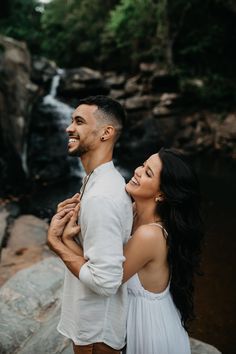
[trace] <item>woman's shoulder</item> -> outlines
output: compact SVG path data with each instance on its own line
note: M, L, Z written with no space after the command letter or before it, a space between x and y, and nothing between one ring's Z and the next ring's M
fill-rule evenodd
M136 237L136 238L141 240L144 242L148 242L152 241L154 243L163 243L163 241L166 242L165 235L162 227L158 226L154 223L150 224L145 224L138 227L132 237Z

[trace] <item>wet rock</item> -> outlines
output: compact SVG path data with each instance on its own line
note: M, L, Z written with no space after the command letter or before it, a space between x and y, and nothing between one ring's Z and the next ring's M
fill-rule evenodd
M45 245L46 241L48 225L45 221L38 218L32 215L23 215L18 218L15 221L12 228L10 237L7 246L13 250L13 251L17 251L21 248L35 246L41 246Z
M32 215L23 215L16 219L12 226L6 247L2 249L0 269L0 285L6 282L14 274L20 270L26 268L51 255L51 253L46 245L46 241L48 225L46 222Z
M0 36L0 73L1 77L0 94L0 148L1 152L0 163L0 187L0 193L12 188L15 190L20 189L25 184L26 172L24 161L26 135L29 123L29 113L34 99L37 95L39 88L30 81L31 65L30 55L25 42L20 42L4 36Z
M137 93L142 91L142 86L140 82L140 75L138 75L136 76L131 78L126 81L125 86L124 88L127 95L130 96L135 95Z
M56 257L51 257L27 269L19 272L3 285L0 291L0 312L1 316L0 329L0 354L7 354L11 353L20 354L27 354L31 353L44 354L73 354L71 342L57 332L56 328L59 321L60 311L60 300L64 275L64 266ZM218 350L212 346L192 338L190 340L192 354L221 354Z
M145 95L141 96L136 96L126 99L124 105L126 110L129 111L134 110L151 109L153 106L159 99L157 96L148 95Z
M221 128L221 134L222 138L230 140L231 139L232 139L236 140L236 115L235 113L233 114L229 114L225 119L221 125L220 130Z
M124 87L126 80L126 76L123 74L118 75L115 73L111 73L105 76L105 81L108 86L112 89L120 89Z
M160 97L160 104L161 106L170 107L176 106L176 104L178 101L180 97L181 96L175 93L163 93Z
M60 300L61 290L64 274L64 268L61 262L53 256L41 262L36 264L32 267L19 272L4 284L0 290L0 311L1 315L0 328L0 350L1 354L18 353L43 353L60 353L64 350L68 343L66 342L64 337L59 335L56 330Z
M163 71L159 71L154 74L151 79L151 88L153 92L162 93L168 93L178 92L179 90L179 82L177 77L169 74L167 72Z
M179 132L176 137L176 139L180 144L183 143L187 142L192 139L193 135L194 135L194 131L193 127L189 125L190 126L188 126L184 129L179 131Z
M154 107L152 113L153 111L153 115L157 117L169 116L174 115L174 112L170 109L164 106L163 106L158 105Z
M140 63L139 68L141 72L142 73L146 74L150 74L154 73L157 69L157 64L155 63L146 63L142 62L144 63Z
M221 354L221 352L219 351L214 347L213 346L196 339L191 338L190 340L191 350L191 354Z
M46 58L42 57L38 57L34 56L32 62L32 70L31 77L33 81L39 85L44 85L49 83L56 74L58 69L56 63Z
M81 68L71 69L65 70L64 74L61 79L58 91L60 96L67 97L66 96L79 98L94 95L102 94L106 95L109 93L110 89L104 80L102 74L98 71L96 71L86 67L79 67Z
M109 96L116 100L125 98L126 96L126 94L124 90L120 89L112 89L110 92Z
M9 212L5 207L0 206L0 252L2 246L5 234L7 225L7 219L10 213Z

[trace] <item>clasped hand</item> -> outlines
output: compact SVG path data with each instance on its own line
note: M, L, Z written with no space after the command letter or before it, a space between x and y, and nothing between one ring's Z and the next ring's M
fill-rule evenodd
M66 200L58 204L57 208L57 212L52 218L48 232L48 244L51 249L55 251L55 243L62 242L66 242L67 240L71 240L80 233L80 227L77 223L80 206L80 196L77 192L73 197Z

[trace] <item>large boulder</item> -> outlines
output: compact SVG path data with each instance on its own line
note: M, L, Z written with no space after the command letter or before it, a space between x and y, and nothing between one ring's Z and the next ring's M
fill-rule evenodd
M58 320L61 290L63 280L64 270L63 264L55 257L51 257L27 269L20 271L5 283L0 290L0 354L16 353L27 354L31 353L44 354L62 353L69 344L67 340L56 331L56 327Z
M25 174L25 139L27 132L29 120L29 112L34 98L37 92L37 86L30 81L30 72L31 70L30 55L24 42L20 42L4 36L0 36L0 123L0 148L1 152L0 163L0 185L2 184L5 188L0 188L1 192L8 189L9 185L14 185L16 190L23 182Z
M27 268L39 261L51 255L46 245L46 241L48 225L46 221L40 219L32 215L22 215L17 218L9 228L8 224L8 235L7 240L5 235L5 247L1 251L0 278L0 286L4 283L17 272L22 269ZM0 213L0 220L2 219L6 229L6 221L4 222L4 218L10 213L3 209Z
M60 314L60 299L64 274L64 266L56 257L51 257L27 269L19 272L4 284L0 290L0 313L1 317L0 326L0 354L7 354L11 353L20 354L29 354L33 353L42 354L73 354L71 342L57 332L56 327L58 323ZM195 339L191 338L190 341L192 354L221 354L215 347Z
M78 98L84 97L92 95L104 94L105 95L109 93L110 90L109 86L105 82L101 73L98 71L85 67L79 67L81 68L69 69L65 70L63 75L61 79L58 91L59 95L66 97L75 97L78 101Z

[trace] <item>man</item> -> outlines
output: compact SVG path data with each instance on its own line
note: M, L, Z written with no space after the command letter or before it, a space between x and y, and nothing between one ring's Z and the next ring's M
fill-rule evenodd
M73 114L71 125L66 129L69 137L68 150L70 155L79 156L87 175L80 196L80 210L79 223L81 227L79 240L83 248L83 253L86 260L63 243L61 238L66 218L67 222L72 215L70 211L75 205L76 197L59 204L59 213L53 218L48 233L48 243L51 248L62 260L66 266L64 288L63 292L61 317L58 327L59 332L74 341L74 353L118 353L125 344L125 336L127 301L127 292L126 285L121 285L123 273L122 265L124 261L123 248L131 233L132 221L132 204L130 198L125 191L125 180L114 167L112 160L114 146L120 135L125 118L125 114L120 104L108 97L102 96L94 96L86 99L82 99Z

